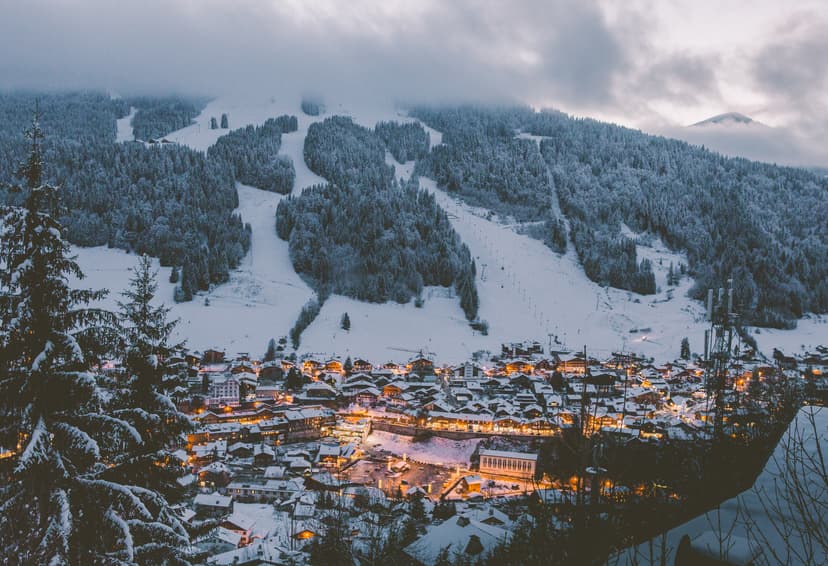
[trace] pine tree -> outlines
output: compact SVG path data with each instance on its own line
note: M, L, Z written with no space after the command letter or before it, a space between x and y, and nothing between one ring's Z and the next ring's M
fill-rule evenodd
M173 267L170 274L169 281L171 283L175 284L179 282L180 276L179 270L178 267Z
M689 360L691 356L691 353L689 341L687 337L684 337L681 342L680 352L680 356L682 359Z
M228 117L226 113L221 114L221 128L223 129L227 129L229 128L228 121Z
M186 302L192 300L195 287L192 264L185 264L181 269L181 282L180 286L176 287L174 293L174 298L175 302Z
M187 416L177 410L169 396L185 389L180 377L166 367L165 361L184 345L170 341L178 320L168 321L169 307L153 305L157 288L157 275L148 256L142 256L133 273L129 288L122 293L124 301L119 301L119 316L124 341L123 362L128 374L125 383L115 388L108 404L113 415L130 423L141 435L143 443L123 452L101 476L106 480L138 486L153 493L152 521L142 523L133 535L136 559L140 562L160 563L184 560L184 547L188 541L186 531L166 501L180 499L183 491L177 481L186 471L172 454L172 448L183 443L185 434L194 428Z
M210 122L210 129L218 129L218 125L217 121L215 117L211 117Z
M301 389L303 385L304 381L301 373L296 367L292 367L288 372L285 385L286 389L293 391L297 391Z
M343 369L346 375L350 376L353 370L353 364L352 360L350 356L348 356L345 361L343 365Z
M342 314L340 326L343 330L348 331L350 330L351 324L349 316L347 312L346 312Z
M271 362L276 360L277 350L277 345L275 339L271 338L268 343L267 349L265 354L262 360L266 362Z
M9 564L65 564L130 563L135 560L132 521L150 520L154 496L136 488L102 480L100 475L121 450L141 444L141 435L127 422L104 412L104 395L90 370L90 348L104 328L115 323L111 313L86 307L90 302L101 299L106 291L70 290L68 279L84 277L55 218L59 212L59 190L42 182L41 141L43 137L36 114L33 126L26 134L31 141L31 154L19 173L25 180L25 206L3 208L0 235L0 412L0 446L16 447L13 466L0 490L0 553Z

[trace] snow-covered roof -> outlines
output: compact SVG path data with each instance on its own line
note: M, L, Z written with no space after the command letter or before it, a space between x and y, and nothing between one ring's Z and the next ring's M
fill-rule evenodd
M198 494L194 500L194 505L198 506L211 507L229 508L233 500L231 496L224 496L217 493L213 493L211 494Z
M229 566L235 564L246 564L258 560L262 563L277 564L284 563L287 550L274 541L268 540L255 540L250 545L213 556L207 559L207 564L219 566Z
M469 545L471 537L475 536L479 541L482 547L482 551L474 555L470 555L470 559L484 555L499 544L506 541L509 534L507 530L475 520L463 515L451 518L439 525L430 527L426 534L413 543L403 549L408 555L425 564L434 564L442 549L449 548L449 556L454 556L455 553L465 554L467 548L471 550L475 547Z

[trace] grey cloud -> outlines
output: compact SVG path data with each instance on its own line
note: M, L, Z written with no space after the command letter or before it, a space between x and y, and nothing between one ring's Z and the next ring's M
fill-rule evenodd
M635 81L635 88L640 92L645 92L652 98L667 100L678 104L691 105L709 99L721 100L716 70L720 64L718 56L704 56L687 53L674 53L656 60L652 65L645 67Z
M131 2L104 0L32 1L0 4L0 86L64 88L101 87L125 91L169 91L217 94L237 88L344 90L366 95L382 95L405 98L552 99L564 104L604 105L614 103L614 81L630 64L621 33L607 24L598 6L573 0L509 2L463 0L398 7L361 2L293 4L255 0L224 2L213 0L165 2L154 0Z
M771 42L758 50L752 62L753 78L758 88L767 93L778 112L793 116L792 125L804 134L823 136L828 128L828 45L828 19L824 15L811 13L800 15L783 24Z

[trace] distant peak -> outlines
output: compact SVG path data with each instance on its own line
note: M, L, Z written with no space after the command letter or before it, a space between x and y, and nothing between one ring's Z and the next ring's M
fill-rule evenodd
M694 124L692 126L701 126L709 124L725 124L732 123L745 124L756 123L753 119L743 114L736 112L729 112L721 114L712 117Z

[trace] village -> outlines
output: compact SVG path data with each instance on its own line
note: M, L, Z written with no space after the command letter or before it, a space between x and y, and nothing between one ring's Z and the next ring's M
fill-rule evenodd
M169 367L186 377L188 386L175 400L197 426L175 454L187 473L179 480L190 494L179 510L188 521L213 520L212 527L194 541L193 554L209 564L305 563L310 542L341 527L357 556L367 556L388 541L391 532L403 532L400 544L412 563L433 564L441 552L479 556L505 541L511 529L526 518L526 504L531 497L572 502L577 481L552 475L539 462L542 444L580 426L587 435L606 435L627 446L668 442L692 442L710 438L714 407L705 389L706 375L703 360L680 359L661 364L622 352L601 360L587 354L546 350L538 341L504 344L499 355L454 366L441 366L428 355L416 355L406 363L375 363L357 358L280 357L281 347L261 360L244 353L230 357L220 349L184 353L168 360ZM822 348L800 357L776 356L774 360L757 359L751 351L731 360L727 391L729 435L750 428L771 410L761 387L782 379L801 382L811 403L824 404L828 390L828 349ZM605 480L597 488L598 496L616 500L636 495L636 487Z

